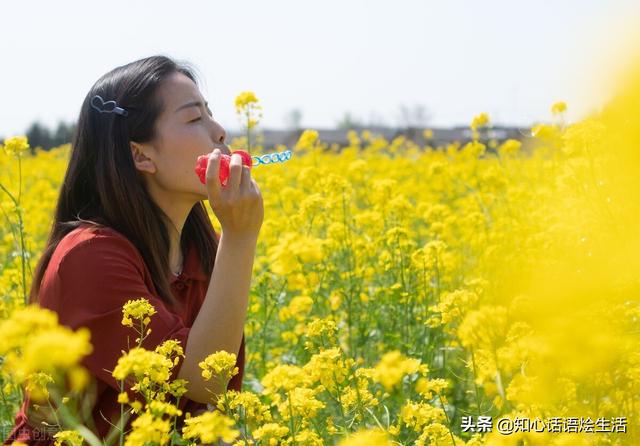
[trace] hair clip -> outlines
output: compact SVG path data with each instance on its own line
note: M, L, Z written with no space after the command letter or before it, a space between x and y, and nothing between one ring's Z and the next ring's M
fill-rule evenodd
M105 102L102 97L98 95L94 95L92 98L90 103L91 107L97 110L102 113L115 113L119 114L123 116L127 116L128 114L127 110L117 106L116 101L113 100Z

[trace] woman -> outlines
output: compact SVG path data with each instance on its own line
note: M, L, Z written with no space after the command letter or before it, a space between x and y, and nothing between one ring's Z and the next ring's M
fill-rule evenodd
M119 384L111 375L120 355L135 343L136 332L122 325L122 307L128 299L147 298L158 312L151 317L150 332L142 346L150 350L167 339L179 339L186 355L174 368L171 378L187 379L187 392L178 403L181 409L194 415L206 409L212 395L223 392L214 379L204 382L198 363L208 355L220 350L236 353L239 372L227 387L240 391L244 367L244 325L256 245L264 214L261 192L238 154L231 157L228 185L221 186L218 176L220 154L231 154L225 143L226 132L213 118L191 69L164 56L153 56L118 67L97 80L83 102L73 142L71 156L61 189L48 242L36 269L29 300L58 313L60 322L74 329L84 326L90 329L93 352L82 360L94 379L91 414L86 423L104 440L112 424L117 424L120 413ZM6 445L17 439L28 444L53 444L52 430L39 422L52 416L34 408L27 394ZM193 172L198 155L210 154L205 186ZM222 228L220 237L215 233L202 200L207 199Z

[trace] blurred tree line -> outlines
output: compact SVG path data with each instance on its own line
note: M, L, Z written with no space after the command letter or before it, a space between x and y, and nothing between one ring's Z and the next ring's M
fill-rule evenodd
M76 124L60 121L55 129L51 129L38 121L34 121L28 128L24 134L28 139L32 154L35 154L35 147L41 147L44 151L67 143L71 143L73 134L76 128ZM4 141L5 137L0 135L0 142Z
M27 136L31 148L40 147L44 150L48 150L54 147L71 142L73 133L76 127L75 123L68 123L60 121L55 129L50 129L37 121L30 125L25 134Z

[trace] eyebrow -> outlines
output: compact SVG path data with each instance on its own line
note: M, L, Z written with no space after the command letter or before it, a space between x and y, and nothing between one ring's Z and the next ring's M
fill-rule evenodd
M185 108L193 106L198 106L198 107L202 106L202 102L198 101L192 101L181 106L174 111L177 112ZM208 107L208 103L206 100L204 105Z

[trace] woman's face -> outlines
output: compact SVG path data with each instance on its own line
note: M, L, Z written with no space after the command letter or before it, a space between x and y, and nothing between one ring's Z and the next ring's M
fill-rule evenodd
M191 199L197 201L208 198L205 185L200 182L194 170L198 156L210 153L217 147L224 153L231 154L225 143L226 133L223 127L214 120L207 104L194 82L182 73L174 73L166 79L159 88L158 93L164 109L156 122L157 135L151 142L143 143L131 142L132 154L137 168L145 174L148 187L160 193L189 195Z

